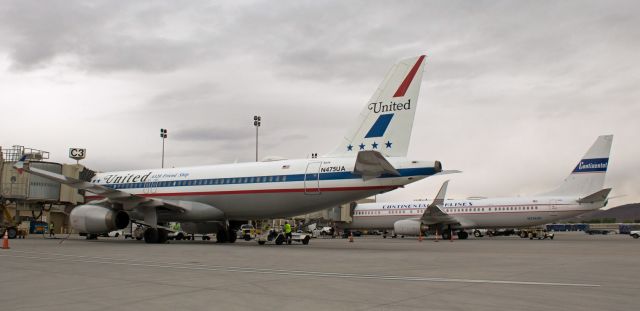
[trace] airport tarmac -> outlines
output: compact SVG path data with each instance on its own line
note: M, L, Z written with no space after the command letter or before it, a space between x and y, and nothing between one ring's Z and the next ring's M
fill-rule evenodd
M11 250L0 250L0 309L5 310L239 310L417 310L632 310L638 308L640 287L640 241L625 235L590 236L577 232L559 232L554 240L531 240L514 237L500 237L436 242L429 240L419 242L416 238L393 239L376 236L360 237L350 244L346 239L313 239L309 245L296 244L289 246L259 245L255 242L238 241L234 244L216 244L210 241L175 241L162 245L112 238L88 241L74 235L68 239L50 239L32 235L27 240L11 240Z

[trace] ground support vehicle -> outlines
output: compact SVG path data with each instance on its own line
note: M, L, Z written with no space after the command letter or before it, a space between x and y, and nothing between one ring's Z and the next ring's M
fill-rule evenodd
M585 233L590 235L599 234L606 235L610 233L611 232L610 230L602 229L588 229L590 230L586 230Z
M555 233L547 230L545 229L547 228L530 228L526 229L523 229L519 230L518 235L522 238L528 238L531 240L535 238L539 239L554 239Z
M287 243L286 238L284 232L278 231L272 229L259 235L255 238L257 242L261 245L265 245L268 241L270 243L274 243L277 245L281 245L285 243L290 244L293 242L297 242L306 245L308 244L311 238L311 235L304 233L292 233L291 241Z
M244 239L245 241L249 241L257 236L257 234L256 230L253 225L249 224L243 224L238 231L237 235L239 239L240 238Z
M5 231L6 231L9 239L13 239L17 237L18 235L18 229L16 225L13 220L13 218L6 207L5 207L3 203L0 202L0 209L2 209L3 215L3 221L0 225L0 237L1 239L4 235Z
M630 232L630 236L636 239L640 238L640 230L636 230L638 231L632 231Z

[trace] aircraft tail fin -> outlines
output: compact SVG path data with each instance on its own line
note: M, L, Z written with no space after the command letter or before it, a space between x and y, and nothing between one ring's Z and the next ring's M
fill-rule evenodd
M371 150L377 151L386 156L406 156L408 149L415 114L425 61L425 54L400 61L391 69L364 108L350 130L345 135L335 150L326 156L356 156L358 151Z
M604 135L598 137L591 147L578 163L574 169L559 187L551 191L543 195L576 195L581 196L591 194L603 189L609 158L610 151L612 143L613 135Z

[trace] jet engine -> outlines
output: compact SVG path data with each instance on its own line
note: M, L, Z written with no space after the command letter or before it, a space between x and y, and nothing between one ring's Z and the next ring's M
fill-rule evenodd
M130 220L129 216L126 212L117 210L110 209L106 207L98 205L87 204L78 206L71 211L70 218L71 226L77 231L83 233L90 233L94 234L103 233L119 229L123 229L127 227Z
M427 226L422 224L419 220L409 219L399 220L394 223L394 233L397 235L402 235L417 236L423 234L428 230Z

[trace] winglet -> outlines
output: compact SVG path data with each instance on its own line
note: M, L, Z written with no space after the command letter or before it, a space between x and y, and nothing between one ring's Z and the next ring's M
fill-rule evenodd
M440 205L444 204L444 202L448 185L449 180L446 180L441 187L436 197L430 205L429 207L434 206Z
M448 180L443 183L436 197L426 209L421 218L421 221L426 224L447 223L456 223L457 219L443 211L441 208L444 204L447 189L449 180Z

